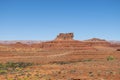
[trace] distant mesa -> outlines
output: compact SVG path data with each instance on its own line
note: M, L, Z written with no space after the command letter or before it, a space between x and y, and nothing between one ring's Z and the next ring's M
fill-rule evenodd
M15 42L17 43L9 44L9 46L16 47L16 48L19 47L28 47L30 45L26 44L25 44L21 42Z
M73 40L74 34L72 33L61 33L58 35L57 36L55 40Z
M90 44L92 46L111 46L111 44L107 41L103 39L96 38L92 38L92 39L85 40L84 42Z
M93 38L91 39L86 40L84 41L93 42L100 42L101 41L106 42L106 40L97 38Z

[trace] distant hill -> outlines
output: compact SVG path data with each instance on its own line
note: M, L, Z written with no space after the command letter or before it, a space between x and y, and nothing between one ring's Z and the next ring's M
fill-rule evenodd
M109 43L115 44L119 44L120 46L120 41L112 40L108 42L111 42Z
M97 38L91 38L93 39L83 40L86 41L90 42L93 41L91 42L101 41L105 41L106 43L106 40Z
M38 43L44 42L45 41L35 40L16 40L6 41L8 40L2 41L1 39L0 44L14 44L18 42L25 44L29 44Z

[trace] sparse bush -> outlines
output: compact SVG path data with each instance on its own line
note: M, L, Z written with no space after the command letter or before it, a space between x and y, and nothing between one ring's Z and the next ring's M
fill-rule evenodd
M8 73L7 72L7 70L0 70L0 75Z
M54 61L50 63L54 64L53 63L62 65L67 64L69 64L79 62L89 62L93 60L91 59L87 59L83 60L79 60L67 61Z
M53 63L62 65L71 63L69 60L68 62L62 61L55 61L50 63Z
M93 74L93 72L89 72L89 76L91 77L95 76Z
M117 51L120 51L120 49L117 49Z
M69 73L75 73L77 71L74 69L69 71L71 72Z
M19 67L20 68L24 68L28 66L31 66L32 64L33 63L29 63L19 62L7 62L6 65L6 67L15 68Z
M18 71L18 68L25 68L25 67L33 65L32 63L28 63L20 62L9 62L5 63L0 63L0 74L4 74L8 72L11 72Z
M112 56L108 56L107 59L107 61L111 61L115 59L116 58Z
M82 60L82 62L89 62L93 60L91 59L85 59L87 60Z

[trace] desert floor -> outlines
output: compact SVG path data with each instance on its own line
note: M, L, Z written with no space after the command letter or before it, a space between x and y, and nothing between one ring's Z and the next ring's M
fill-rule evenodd
M97 49L93 50L51 50L33 49L29 50L20 48L19 49L14 51L12 50L7 49L3 51L0 51L0 80L120 80L120 51L116 51L116 49L108 47L94 47ZM19 66L20 62L23 62L22 65L26 65L24 67L20 65ZM11 64L15 64L17 66L15 66ZM30 63L31 63L31 65L27 64ZM9 62L9 64L6 63Z

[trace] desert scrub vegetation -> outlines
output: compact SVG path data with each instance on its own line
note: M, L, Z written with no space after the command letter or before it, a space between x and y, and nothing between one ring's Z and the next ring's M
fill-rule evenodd
M107 61L110 61L115 60L115 57L113 56L108 56L107 59Z
M120 51L120 49L115 50L118 51Z
M50 63L53 64L57 64L62 65L75 63L80 62L90 62L94 60L90 59L83 59L85 60L80 60L68 61L54 61Z
M6 63L0 63L0 75L5 74L8 72L13 72L18 71L18 69L24 68L30 66L34 65L32 64L34 63L30 63L20 62L8 62Z

